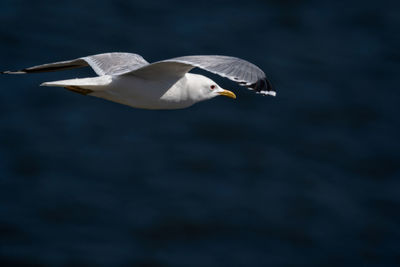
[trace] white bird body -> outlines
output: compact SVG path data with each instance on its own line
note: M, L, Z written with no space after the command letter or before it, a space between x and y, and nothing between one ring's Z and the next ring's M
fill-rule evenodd
M232 98L237 98L233 92L223 89L210 79L202 75L187 73L192 69L197 67L228 78L261 94L275 96L275 92L261 69L247 61L238 58L223 56L192 56L180 57L157 62L150 64L139 55L130 53L104 53L71 60L46 64L32 67L17 71L5 71L0 73L9 74L18 74L55 71L90 66L97 73L98 77L89 78L73 79L42 83L41 86L49 86L64 87L71 91L86 95L94 96L136 108L149 109L179 109L188 107L198 102L210 99L219 95L223 95Z
M179 109L186 108L198 102L217 96L212 94L207 98L202 89L204 83L218 86L212 80L202 75L187 73L179 80L171 79L149 80L130 75L124 76L117 76L107 75L91 78L74 79L50 82L45 82L40 86L63 87L76 87L82 89L87 89L84 94L101 98L118 103L136 108L149 109ZM222 89L215 89L215 94L226 90Z

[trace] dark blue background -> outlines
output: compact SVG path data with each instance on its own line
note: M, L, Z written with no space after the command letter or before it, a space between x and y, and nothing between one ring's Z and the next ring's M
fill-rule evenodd
M259 65L271 79L278 93L276 98L259 96L215 75L208 75L224 87L236 91L237 100L220 97L184 110L170 111L154 111L138 110L92 97L84 97L59 88L38 87L40 82L95 75L89 68L62 72L18 76L4 75L0 77L0 265L25 264L51 266L76 264L170 266L218 266L284 264L322 264L336 266L343 264L400 264L400 153L399 34L400 18L398 1L319 1L315 0L225 1L64 1L42 1L3 0L0 9L0 61L2 70L15 69L99 53L116 51L139 53L150 62L177 56L200 54L219 54L241 57Z

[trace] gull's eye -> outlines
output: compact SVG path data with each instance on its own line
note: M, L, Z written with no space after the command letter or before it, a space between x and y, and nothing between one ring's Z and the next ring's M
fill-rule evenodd
M215 89L216 86L215 85L211 85L210 88L211 90Z

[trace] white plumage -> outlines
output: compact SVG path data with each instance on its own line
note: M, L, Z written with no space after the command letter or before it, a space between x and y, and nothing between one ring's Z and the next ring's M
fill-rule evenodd
M195 66L228 78L257 92L266 95L275 95L271 85L263 73L257 66L238 58L222 56L190 56L171 59L150 64L137 54L123 53L106 53L65 61L36 66L18 71L6 71L1 73L17 74L54 71L89 66L100 76L96 77L66 80L42 83L42 86L49 86L64 87L72 91L101 98L136 108L153 109L178 109L188 107L198 102L220 95L236 98L233 92L220 88L214 81L202 75L188 73Z

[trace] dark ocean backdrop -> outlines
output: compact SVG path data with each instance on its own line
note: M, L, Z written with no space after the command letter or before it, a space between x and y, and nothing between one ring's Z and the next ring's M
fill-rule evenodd
M315 0L225 1L88 1L2 0L0 10L0 70L11 70L99 53L116 51L139 53L149 61L194 54L219 54L240 57L256 64L265 71L277 90L277 98L259 96L225 79L209 75L224 87L232 90L239 96L236 100L220 97L183 110L169 111L138 110L91 97L85 97L60 88L38 87L41 82L95 75L89 68L69 71L30 75L0 75L0 265L59 266L85 265L118 266L259 266L289 264L340 266L344 264L400 266L400 98L399 89L400 51L400 14L398 1L319 1Z

